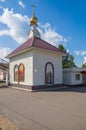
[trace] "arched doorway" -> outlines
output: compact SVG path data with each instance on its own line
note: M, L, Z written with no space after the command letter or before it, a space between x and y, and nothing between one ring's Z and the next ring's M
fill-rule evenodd
M25 74L25 68L23 64L21 63L19 66L17 65L14 66L14 81L18 82L19 85L19 82L24 82Z
M54 67L52 63L50 62L48 62L45 66L45 84L54 84Z
M17 81L18 83L18 65L15 65L14 68L14 81Z
M24 75L25 69L23 64L21 63L19 66L19 80L20 82L24 82Z

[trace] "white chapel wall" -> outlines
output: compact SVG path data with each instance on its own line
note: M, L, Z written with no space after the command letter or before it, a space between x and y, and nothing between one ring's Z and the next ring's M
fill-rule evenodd
M29 85L33 85L33 80L32 75L33 77L32 73L33 75L32 71L33 71L32 67L33 65L32 66L33 62L32 58L33 60L32 55L33 55L31 51L23 53L22 54L17 56L10 59L10 82L13 83L18 84L18 82L15 82L14 79L14 66L17 64L18 65L22 63L24 64L25 70L25 81L24 82L20 82L20 84Z
M45 83L45 66L47 62L51 62L54 66L54 84L62 84L63 83L62 78L62 56L55 54L52 53L52 55L50 52L44 51L42 49L42 51L39 49L35 49L33 55L33 85L44 85Z

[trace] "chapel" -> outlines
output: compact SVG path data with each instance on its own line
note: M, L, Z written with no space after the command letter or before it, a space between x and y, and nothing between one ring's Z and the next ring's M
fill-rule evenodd
M30 91L49 88L56 87L57 87L63 84L62 67L62 58L65 54L65 52L61 50L56 47L45 41L41 38L41 35L37 27L38 25L38 20L35 15L35 14L33 9L32 16L30 19L30 28L29 33L28 40L22 44L17 48L7 55L8 60L9 58L10 66L9 72L10 80L10 85L16 88L22 89Z

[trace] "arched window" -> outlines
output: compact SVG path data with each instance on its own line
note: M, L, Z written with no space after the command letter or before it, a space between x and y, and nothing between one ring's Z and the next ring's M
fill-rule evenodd
M14 81L18 81L18 65L15 65L14 68Z
M19 81L22 82L24 81L24 70L25 72L24 66L25 65L21 64L19 66Z
M54 67L52 63L50 62L48 62L45 66L45 84L54 84Z

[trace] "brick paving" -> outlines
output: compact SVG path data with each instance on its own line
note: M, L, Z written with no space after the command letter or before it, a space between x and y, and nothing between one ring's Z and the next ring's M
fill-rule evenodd
M0 115L0 130L19 130L14 124L2 115Z

